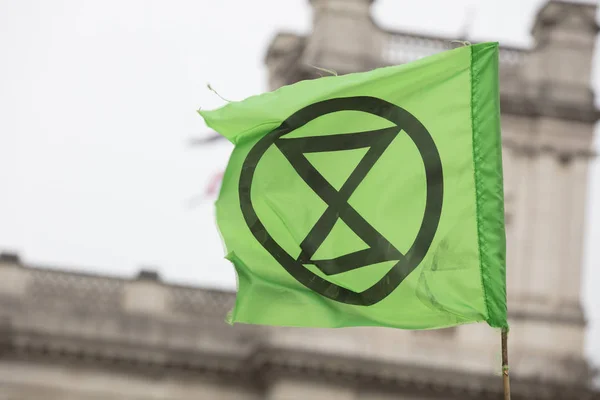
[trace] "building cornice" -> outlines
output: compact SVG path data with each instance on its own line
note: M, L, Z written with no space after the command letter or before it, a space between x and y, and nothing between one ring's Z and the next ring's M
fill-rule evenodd
M147 271L134 279L111 278L95 275L34 268L22 265L16 256L0 256L0 284L6 277L13 282L8 292L0 291L0 356L26 360L30 358L49 360L85 360L95 365L121 365L134 370L157 369L168 371L172 369L217 375L251 375L263 369L247 363L262 363L261 354L269 353L264 366L277 365L284 371L288 362L284 351L275 349L277 332L271 327L238 324L234 329L223 323L236 298L233 292L164 284L157 275ZM328 374L350 376L365 380L386 379L387 364L374 361L375 378L362 370L364 362L356 362L355 372L333 371L334 365L351 365L341 353L309 357L308 360L322 360L323 365L310 365L300 369L312 374L325 368ZM534 323L539 321L563 325L584 324L583 315L577 305L571 305L564 310L548 310L547 314L514 312L509 309L509 318L513 320L523 319ZM304 357L303 353L289 348L289 361ZM154 299L149 304L144 300L148 295ZM587 376L582 376L576 380L585 381ZM143 308L137 308L141 300ZM138 299L136 304L131 298Z
M312 380L319 379L361 389L375 388L379 391L384 391L421 394L425 392L438 395L445 394L445 398L468 399L499 399L503 392L500 372L495 376L462 373L452 370L421 367L415 365L383 363L364 358L342 357L333 357L324 353L295 352L285 349L272 348L261 352L263 376L271 377L278 376L306 376ZM513 379L512 392L514 399L533 399L546 400L557 399L566 400L597 399L600 393L580 386L548 384L532 380Z
M278 379L284 378L327 382L362 391L374 390L382 392L428 395L443 395L448 399L500 399L502 390L500 377L462 373L448 370L389 363L368 359L261 346L256 348L249 354L221 354L202 351L182 351L141 346L124 350L118 343L103 344L81 339L67 341L33 334L11 337L5 329L0 329L0 359L49 364L63 363L70 366L93 366L142 375L161 376L168 374L221 381L258 389L266 387ZM562 400L596 400L600 393L580 386L550 384L546 382L513 379L513 399Z
M600 110L597 109L592 102L583 104L568 102L563 102L543 96L529 97L517 94L505 94L501 93L501 110L503 114L532 117L547 117L571 121L593 124L600 120Z
M566 164L577 159L591 160L597 158L597 154L594 150L576 149L567 149L547 144L533 144L514 140L510 138L503 138L502 142L503 148L510 150L517 154L533 157L545 154L551 155L553 157Z

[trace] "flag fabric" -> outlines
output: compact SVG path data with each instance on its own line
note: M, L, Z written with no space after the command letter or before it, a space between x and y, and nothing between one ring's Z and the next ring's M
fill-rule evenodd
M229 317L231 322L271 325L317 327L382 326L409 329L430 329L483 321L494 327L506 328L505 249L497 43L484 43L458 48L403 65L382 68L366 72L304 81L210 111L199 111L209 126L235 144L225 173L216 207L218 226L226 245L227 258L235 267L239 281L235 306Z

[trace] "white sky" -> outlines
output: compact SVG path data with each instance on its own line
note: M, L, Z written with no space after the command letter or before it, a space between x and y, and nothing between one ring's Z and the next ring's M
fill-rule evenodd
M132 276L143 266L153 267L168 281L229 288L235 287L234 269L224 260L220 240L214 226L211 199L191 209L188 201L203 191L211 175L224 167L231 147L224 142L204 149L187 147L186 141L207 131L195 109L220 106L221 100L205 88L208 81L226 98L240 99L266 90L266 72L262 62L269 41L278 30L309 32L311 24L308 0L174 0L168 1L148 0L0 0L0 250L18 251L26 263ZM472 40L500 40L503 44L530 45L529 29L541 0L379 0L374 7L376 20L385 27L456 36L467 26ZM590 206L587 260L584 273L584 301L592 324L587 349L600 362L600 295L593 290L600 284L600 250L594 245L600 237L600 213ZM600 167L595 162L592 179L593 187L590 203L600 203ZM595 87L600 94L600 80L596 72ZM474 19L466 25L466 15Z

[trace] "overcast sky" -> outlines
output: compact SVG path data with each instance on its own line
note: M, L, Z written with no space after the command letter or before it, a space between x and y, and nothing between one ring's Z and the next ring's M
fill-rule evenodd
M231 148L226 142L205 149L187 147L186 140L208 132L195 109L219 107L223 101L205 88L208 81L225 97L238 100L266 90L266 73L262 60L269 42L279 29L304 33L310 31L311 15L308 0L174 0L170 1L146 0L0 0L0 250L17 251L27 263L130 276L144 266L158 270L168 281L228 288L235 288L234 270L223 258L222 246L214 225L212 200L189 202L203 192L212 175L224 168ZM388 28L457 36L466 28L473 40L498 40L502 43L521 46L531 45L529 30L542 0L420 0L416 1L379 0L374 7L375 21ZM583 297L593 328L587 349L600 361L600 295L593 290L600 284L600 248L588 245L600 239L600 213L590 208ZM590 203L600 203L600 169L594 165ZM596 90L600 91L599 79L595 79Z

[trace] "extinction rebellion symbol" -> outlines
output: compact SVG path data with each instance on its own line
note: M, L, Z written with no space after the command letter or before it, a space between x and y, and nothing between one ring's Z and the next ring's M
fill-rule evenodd
M443 183L442 166L438 150L430 134L420 121L404 109L379 98L361 97L336 98L312 104L294 113L278 127L258 141L248 154L242 167L239 185L240 204L244 218L253 235L281 266L303 285L325 297L348 304L368 306L378 303L395 290L401 283L423 260L433 240L440 220L443 198ZM427 188L424 216L415 241L407 252L403 254L362 217L347 201L389 145L401 131L405 132L416 145L424 164ZM298 258L291 257L270 235L258 217L252 203L251 190L255 169L264 154L273 144L277 146L298 174L308 185L328 206L300 245L301 252ZM394 123L394 127L364 132L287 139L281 138L320 116L345 110L358 111L375 115ZM338 192L313 166L303 154L307 153L339 151L368 147L367 152ZM311 263L328 276L342 273L385 261L397 261L381 279L364 291L356 292L323 279L302 265ZM322 260L312 260L313 255L332 230L338 218L342 219L370 248L332 259ZM373 193L373 197L385 195L385 187L381 193Z

